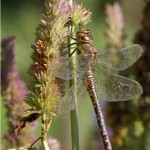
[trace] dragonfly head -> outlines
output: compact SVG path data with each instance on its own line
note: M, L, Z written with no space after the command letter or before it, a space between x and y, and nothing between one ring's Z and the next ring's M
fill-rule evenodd
M78 41L82 43L89 43L93 42L93 38L91 34L91 31L88 29L82 29L82 30L77 32L76 35Z

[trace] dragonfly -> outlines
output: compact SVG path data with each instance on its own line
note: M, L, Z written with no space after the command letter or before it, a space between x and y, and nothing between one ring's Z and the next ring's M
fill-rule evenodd
M100 131L103 140L104 146L106 150L112 150L111 144L109 138L107 134L103 116L99 102L99 101L103 100L112 101L110 102L124 101L138 98L143 92L141 85L137 82L133 80L116 74L116 72L123 70L127 68L137 61L142 54L143 51L141 46L136 44L131 46L114 50L107 50L102 53L97 52L96 48L94 46L93 41L93 37L89 29L82 29L76 33L76 38L72 38L75 40L76 48L75 50L78 52L78 55L69 57L63 57L63 56L53 60L51 64L50 71L58 78L65 80L69 80L76 79L75 84L70 88L66 92L62 98L61 98L58 110L58 114L64 114L76 108L76 105L80 105L80 104L84 99L86 90L89 93L95 112ZM75 103L75 97L78 100Z

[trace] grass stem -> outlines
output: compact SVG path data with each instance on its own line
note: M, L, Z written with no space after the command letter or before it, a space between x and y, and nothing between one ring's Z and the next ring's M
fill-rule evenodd
M76 88L75 86L74 95L75 99L74 100L76 105L75 106L76 109L70 112L71 130L72 142L72 150L79 150L79 135L78 120L77 105L76 89ZM68 47L69 56L71 55L74 50L74 46L73 45ZM74 80L72 82L72 79L69 83L69 85L70 87L77 82L76 76L74 76ZM68 37L68 45L71 45L74 41L73 39ZM72 36L74 32L74 27L72 26L70 26L70 31ZM76 66L72 66L74 67L74 71L76 71ZM76 55L75 53L72 55Z

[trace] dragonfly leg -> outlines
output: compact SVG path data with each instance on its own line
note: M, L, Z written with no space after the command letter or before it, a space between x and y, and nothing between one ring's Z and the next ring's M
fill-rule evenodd
M64 46L62 47L66 48L73 45L78 44L79 44L79 42L75 42L73 43L66 45L68 46ZM56 33L55 33L59 38L60 41L62 45L63 45L63 41L62 41L60 36ZM70 36L67 36L70 38L76 41L78 41L78 40Z
M69 53L69 57L71 57L77 49L76 47L70 55Z
M76 44L80 44L76 42L74 43L69 44L65 46L64 47L64 48L68 48L68 47Z
M72 37L68 35L69 38L72 39L76 41L79 41L77 39Z

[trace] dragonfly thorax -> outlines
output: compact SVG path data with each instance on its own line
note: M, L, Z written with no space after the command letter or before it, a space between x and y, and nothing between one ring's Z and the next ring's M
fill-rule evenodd
M93 37L90 30L88 29L84 29L76 33L76 37L79 42L84 43L92 43L93 41Z
M82 30L77 32L76 34L76 38L78 42L77 48L79 53L83 54L84 56L88 56L95 52L96 52L96 50L93 44L93 37L90 30L88 29L82 29Z

